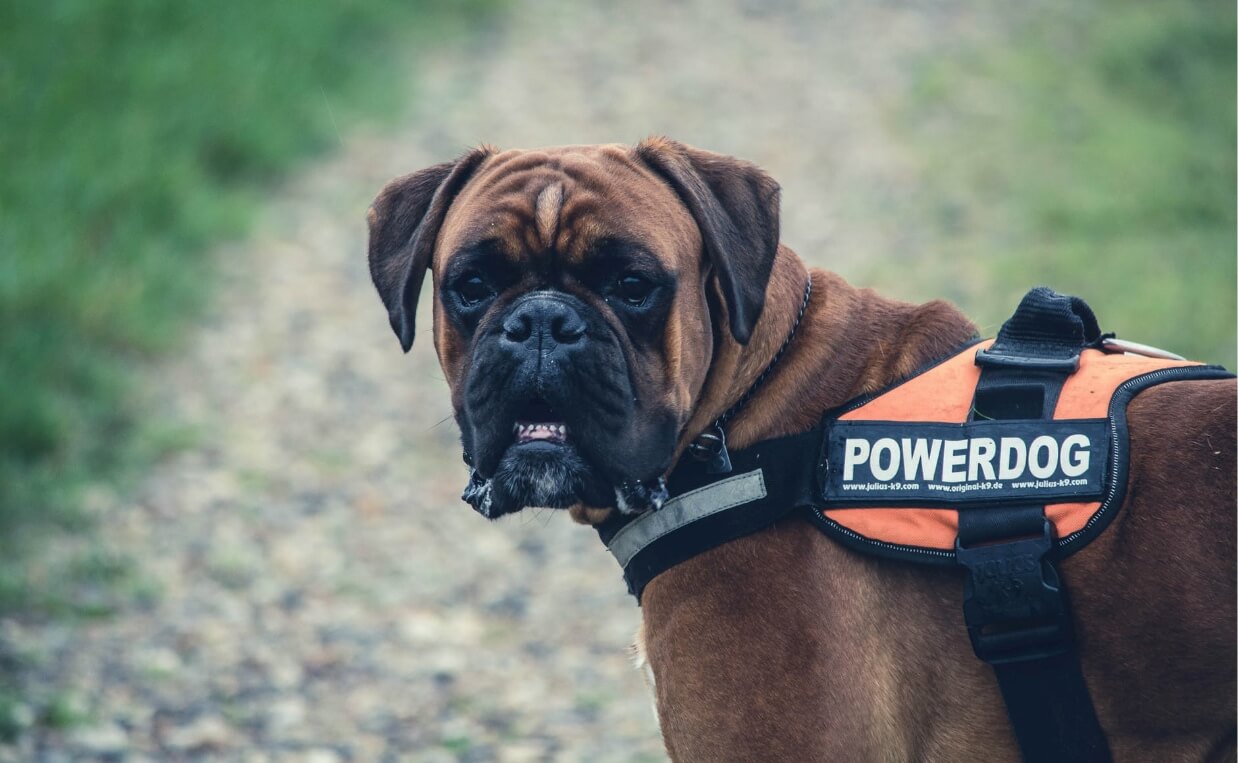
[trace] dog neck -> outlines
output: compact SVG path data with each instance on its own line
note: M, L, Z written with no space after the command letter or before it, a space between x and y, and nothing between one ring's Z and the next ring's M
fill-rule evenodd
M916 305L885 298L868 289L856 289L832 271L812 269L813 291L794 338L780 361L750 400L726 427L728 447L739 450L759 441L805 431L818 424L824 412L862 394L885 387L962 345L976 334L976 328L959 310L942 300ZM795 324L810 271L793 251L782 245L773 266L764 311L747 345L739 345L725 329L725 316L712 322L721 329L716 332L714 357L697 406L681 434L672 469L691 441L743 396L767 368ZM577 505L569 511L576 522L593 525L604 521L612 511ZM797 401L793 407L781 401Z
M813 293L794 340L771 375L727 427L728 445L741 449L755 442L807 430L818 423L824 412L857 396L881 388L906 377L925 364L952 351L976 334L975 326L956 308L940 300L916 306L882 297L869 289L857 289L832 272L812 269ZM684 432L681 448L747 392L781 347L796 320L809 271L793 250L781 246L772 271L765 308L748 345L740 345L723 331L716 344L715 357L698 405ZM792 410L784 402L797 401Z

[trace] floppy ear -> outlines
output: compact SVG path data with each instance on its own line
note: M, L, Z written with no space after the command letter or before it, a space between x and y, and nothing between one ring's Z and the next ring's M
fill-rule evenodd
M663 177L679 195L695 219L701 232L706 256L715 268L729 314L731 334L741 344L747 343L763 309L766 289L779 244L779 185L768 174L750 162L690 147L666 138L654 137L644 141L636 147L637 156Z
M389 314L390 323L406 353L413 345L415 312L425 274L430 264L439 229L451 203L482 161L493 152L491 148L481 146L455 161L436 165L390 181L380 192L367 212L369 231L368 257L372 280Z

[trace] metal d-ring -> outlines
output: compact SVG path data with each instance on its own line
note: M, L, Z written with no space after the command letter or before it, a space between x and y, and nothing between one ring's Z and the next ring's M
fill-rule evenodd
M698 435L689 446L689 451L696 460L705 461L712 459L726 447L725 434L721 427L716 426Z
M726 443L725 431L720 425L716 424L708 430L698 435L688 447L689 454L698 461L707 462L706 470L707 474L727 474L733 469Z

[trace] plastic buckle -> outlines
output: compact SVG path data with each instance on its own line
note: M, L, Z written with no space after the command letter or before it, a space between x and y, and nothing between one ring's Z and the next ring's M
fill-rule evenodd
M1067 603L1056 569L1048 555L1053 549L1052 528L1047 518L1041 536L967 548L956 541L957 559L968 571L964 597L964 615L975 654L990 665L1037 659L1064 652L1071 646L1073 636Z
M1078 369L1080 362L1080 355L1077 351L1074 355L1059 358L1016 355L982 348L977 351L975 357L975 364L980 367L1005 368L1026 371L1047 371L1073 373Z

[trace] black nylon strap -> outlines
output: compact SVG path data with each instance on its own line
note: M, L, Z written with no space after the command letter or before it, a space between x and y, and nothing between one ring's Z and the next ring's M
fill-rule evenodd
M740 474L757 469L762 470L767 493L765 498L748 502L688 524L646 546L629 561L622 571L629 591L639 600L646 585L660 573L680 563L727 542L759 531L814 500L815 474L822 433L819 427L803 433L761 442L759 446L731 453L732 474ZM679 496L719 480L719 475L710 472L708 463L683 458L668 480L669 495ZM618 531L634 519L612 512L612 516L595 528L604 544L608 544Z
M1088 689L1083 679L1077 652L1073 649L1028 661L994 665L1007 709L1024 760L1029 762L1088 763L1112 760L1106 738L1097 721Z
M964 610L976 655L992 666L1025 762L1104 763L1112 759L1085 682L1073 636L1073 624L1066 594L1056 570L1056 546L1042 504L959 511L958 559L969 571ZM1057 294L1042 287L1029 292L989 349L978 354L977 363L982 366L970 419L1052 419L1062 385L1077 367L1080 350L1101 338L1093 311L1080 299Z
M995 507L982 510L960 511L958 537L959 543L965 547L975 546L997 538L1015 538L1036 535L1041 531L1044 520L1043 508L1035 507L1030 512L1027 506Z

